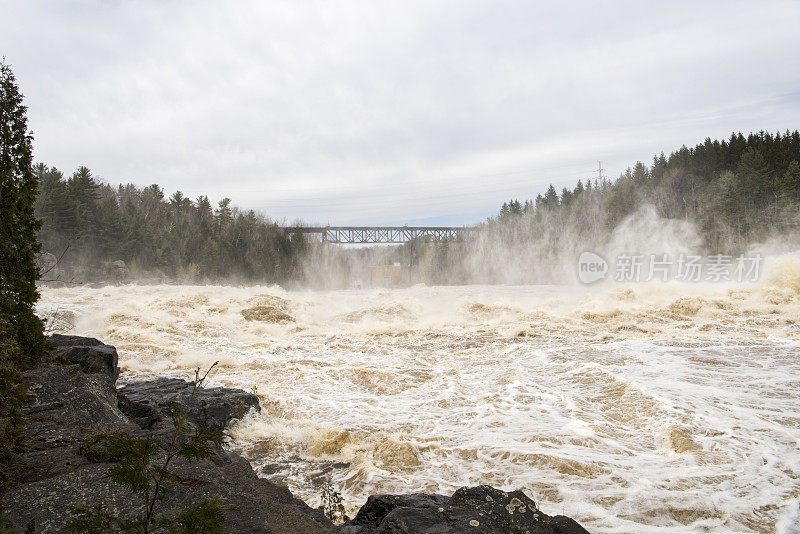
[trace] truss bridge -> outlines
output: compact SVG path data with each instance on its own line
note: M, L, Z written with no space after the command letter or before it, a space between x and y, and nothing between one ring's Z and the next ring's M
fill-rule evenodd
M469 240L479 230L475 227L412 227L408 226L396 227L367 227L345 226L299 227L286 227L282 229L289 235L297 233L319 235L322 242L341 244L396 244L412 242L463 242Z

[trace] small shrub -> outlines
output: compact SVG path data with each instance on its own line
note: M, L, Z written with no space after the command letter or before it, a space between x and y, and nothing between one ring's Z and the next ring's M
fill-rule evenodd
M24 383L20 379L19 373L16 363L20 359L19 354L20 350L14 340L4 336L4 324L0 318L0 492L4 489L15 476L19 470L19 459L24 450L26 442L23 431L25 420L22 409L26 399L27 389Z
M207 500L157 514L156 507L167 491L166 482L182 480L179 476L169 470L172 460L179 456L189 461L212 458L215 453L214 446L222 443L222 430L213 431L203 427L190 432L186 427L189 408L198 390L217 363L215 362L201 378L199 367L195 371L195 382L191 393L184 406L174 408L170 413L175 429L170 445L164 452L154 437L138 438L119 432L87 435L81 446L81 450L90 461L100 462L113 461L118 462L107 472L110 479L128 488L131 493L139 495L144 500L145 513L132 519L125 519L108 512L102 503L92 507L76 506L71 509L71 518L64 527L71 533L89 534L109 532L140 532L147 533L165 530L172 532L211 534L221 533L224 529L223 511L236 509L219 496Z
M326 517L336 524L340 524L349 520L344 507L341 493L336 490L332 483L326 482L322 487L322 499L323 511Z

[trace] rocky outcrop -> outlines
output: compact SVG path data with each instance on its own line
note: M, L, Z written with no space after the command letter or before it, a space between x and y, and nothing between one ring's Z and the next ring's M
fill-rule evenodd
M450 534L471 532L489 534L589 534L584 528L573 520L564 516L548 516L540 511L533 500L526 496L522 491L506 492L487 486L458 489L451 497L436 494L386 495L377 495L369 497L366 503L358 512L355 518L341 527L341 534L421 534L425 533Z
M91 444L95 432L120 431L142 437L152 435L159 438L169 431L171 420L165 413L171 403L182 403L191 390L191 382L171 379L129 384L120 395L115 387L117 359L115 350L95 339L72 336L53 336L54 358L57 363L30 370L21 375L27 384L30 398L25 410L28 421L25 430L29 445L20 474L0 499L0 517L8 518L13 526L27 533L63 532L72 506L103 504L109 512L131 518L140 514L142 500L108 478L108 471L114 465L92 453ZM220 495L236 506L238 510L226 512L226 532L259 533L332 533L337 529L319 510L313 510L283 487L257 477L246 459L219 448L214 459L192 462L176 459L170 467L177 475L159 506L166 510ZM193 401L189 421L191 425L209 424L221 427L259 405L256 397L244 391L224 388L203 388Z
M115 347L104 344L97 339L77 336L54 334L50 339L56 347L53 353L56 360L79 365L82 371L87 374L94 374L98 373L108 375L113 381L119 377L118 356Z
M313 510L283 487L258 478L244 459L234 455L226 455L213 461L186 462L181 460L171 465L171 470L180 477L180 481L171 484L163 500L159 502L159 509L166 510L197 502L219 495L237 506L237 510L226 513L226 533L331 533L337 530L319 511ZM69 518L69 507L76 504L93 505L102 502L109 512L125 517L134 517L143 510L140 496L131 496L127 489L109 480L107 476L108 470L115 464L103 463L87 463L69 471L63 471L51 477L19 486L9 491L2 499L2 512L10 518L15 526L29 532L43 533L63 532L63 525Z
M107 272L116 280L120 282L127 280L129 278L130 272L127 266L123 260L117 260L112 262L108 268L107 267Z
M117 430L132 432L139 429L118 410L114 381L104 374L84 374L77 365L67 366L52 365L27 371L21 376L28 385L29 402L23 409L28 421L24 429L29 447L24 463L23 480L32 482L75 469L90 462L80 452L84 436L91 430L99 432Z
M119 406L123 413L129 416L143 429L154 429L169 421L169 411L172 406L185 406L191 394L193 383L179 379L165 378L158 378L153 380L130 383L118 389ZM197 391L189 407L187 421L196 426L204 426L216 430L224 428L229 421L241 418L252 409L261 411L257 395L237 389L216 387L214 388L203 388Z

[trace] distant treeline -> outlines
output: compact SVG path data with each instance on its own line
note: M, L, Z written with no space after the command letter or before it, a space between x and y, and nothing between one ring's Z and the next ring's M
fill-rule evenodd
M574 189L563 188L559 194L551 184L545 194L520 203L517 199L504 203L497 218L492 223L511 223L524 214L529 214L533 225L545 215L550 222L555 214L565 222L582 218L588 211L596 215L589 222L609 230L644 204L652 204L662 218L687 220L695 222L708 251L714 253L739 253L750 244L764 239L800 229L800 132L796 131L782 134L752 133L746 137L740 133L731 135L730 139L721 141L708 139L693 148L683 147L667 156L655 156L651 166L639 162L614 181L580 180Z
M573 264L576 251L587 249L597 250L610 243L621 221L648 205L663 219L691 222L706 253L740 254L754 243L800 231L800 131L781 134L756 133L745 136L738 132L725 141L706 140L703 144L654 157L651 166L639 162L614 181L583 179L572 189L563 188L560 193L552 186L534 199L504 202L498 216L487 220L475 243L398 248L379 258L346 249L326 249L298 234L289 238L271 219L232 207L226 197L214 207L205 195L192 200L177 192L168 198L157 184L141 188L129 184L114 187L96 180L87 167L80 167L69 177L40 163L33 169L39 185L35 214L44 222L38 236L45 250L58 257L66 250L58 268L81 279L108 278L119 273L112 262L123 259L134 277L156 277L195 282L230 280L344 286L365 273L365 263L400 261L414 266L409 279L429 283L523 283L564 280L565 266ZM648 234L648 229L634 228L631 233Z
M68 178L58 169L38 163L33 170L40 186L35 206L35 215L43 221L39 237L44 250L59 258L58 272L67 273L62 279L76 275L81 281L108 277L119 271L112 263L121 259L135 276L164 277L197 282L226 278L247 281L280 282L302 279L301 259L310 245L300 236L289 238L274 222L251 211L244 212L230 205L230 199L225 198L213 207L206 195L191 200L178 191L167 199L158 184L140 188L130 184L113 187L98 181L86 167L80 167Z
M683 147L668 156L658 154L649 166L639 162L615 180L586 179L558 192L553 185L535 198L526 200L514 199L503 204L498 215L487 220L475 241L464 246L445 244L428 247L418 262L419 278L429 283L507 283L512 284L569 282L573 279L578 254L585 250L609 253L634 252L671 253L675 246L688 246L698 253L735 255L745 253L751 245L764 242L773 237L798 239L800 231L800 132L787 132L781 134L755 133L745 136L738 132L723 142L708 140L692 148Z

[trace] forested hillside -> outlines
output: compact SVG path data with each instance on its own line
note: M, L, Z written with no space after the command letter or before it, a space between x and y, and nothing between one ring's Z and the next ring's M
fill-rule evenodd
M636 253L670 253L678 245L702 254L743 254L753 245L775 238L783 242L800 237L800 132L786 132L782 134L754 133L747 136L738 133L723 141L708 140L692 148L683 147L668 156L657 155L650 166L638 162L614 181L590 179L579 181L573 189L562 188L560 194L553 185L534 199L509 201L503 204L498 215L488 220L476 241L466 246L444 244L428 248L418 263L422 279L431 283L515 283L566 282L572 280L578 255L585 250Z
M112 262L122 260L133 276L177 279L182 281L199 282L221 279L238 279L244 281L280 282L303 279L300 261L309 245L300 235L290 240L273 222L250 211L244 212L232 206L226 197L214 207L205 195L191 200L178 191L167 199L159 186L155 184L141 189L131 184L112 187L95 179L87 167L79 167L69 178L57 169L38 164L33 169L40 184L35 213L43 222L39 235L44 250L53 255L49 259L59 258L59 278L80 280L107 279L119 272ZM56 278L51 274L44 279Z
M782 134L752 133L746 137L740 133L731 135L730 139L721 141L709 139L693 148L683 147L666 157L662 154L654 158L651 166L639 162L614 181L579 182L573 190L564 188L559 195L553 186L535 199L522 202L513 200L504 204L496 221L501 224L511 222L523 214L533 215L531 223L538 221L537 216L556 215L565 219L580 219L587 209L598 216L591 222L611 230L623 219L644 204L652 204L660 216L669 219L685 219L696 223L706 246L710 252L731 253L741 252L751 243L800 228L800 132L796 131Z
M430 283L525 283L564 280L565 265L572 265L579 250L602 248L627 217L644 209L655 210L661 224L685 222L700 241L693 244L704 253L740 254L751 245L778 236L798 234L800 220L800 131L781 133L734 134L726 141L707 140L702 144L655 157L649 166L639 162L614 181L585 180L559 193L552 184L546 192L526 201L512 200L503 205L498 216L487 221L476 242L465 244L419 245L412 252L406 245L376 256L350 249L326 249L297 235L290 238L270 219L232 207L228 198L213 206L205 195L193 200L178 192L167 198L157 184L141 189L129 184L116 187L97 181L86 167L80 167L69 177L40 163L33 170L40 184L35 213L44 221L39 236L45 250L58 257L66 251L60 262L65 277L109 279L115 275L114 260L124 260L132 276L162 278L192 282L228 280L346 286L365 273L371 261L413 263L409 280ZM633 228L642 240L658 228Z

